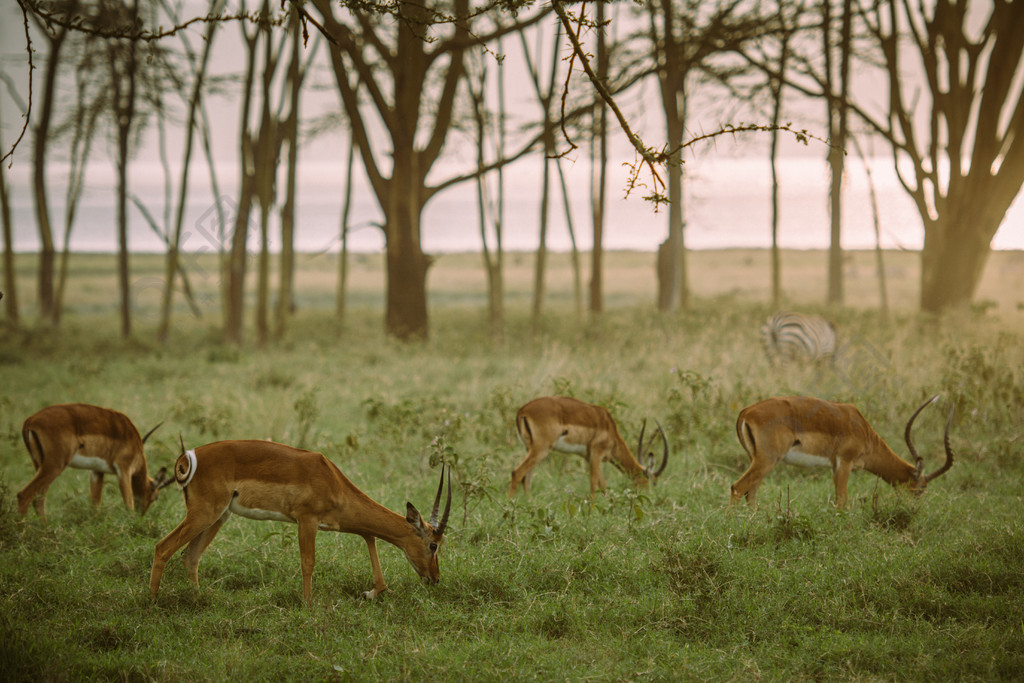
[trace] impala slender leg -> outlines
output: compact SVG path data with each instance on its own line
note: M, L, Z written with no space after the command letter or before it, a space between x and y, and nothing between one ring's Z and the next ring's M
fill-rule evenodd
M757 492L764 478L773 470L777 463L766 458L759 458L753 457L749 469L731 486L731 493L730 504L737 502L740 498L745 497L749 505L755 505Z
M315 543L317 531L317 520L313 518L298 519L298 535L303 585L303 594L307 605L311 604L312 575L315 564Z
M833 471L833 475L836 497L836 505L838 509L842 509L846 504L848 497L848 482L852 467L852 461L848 459L844 459L837 456L837 464Z
M154 599L158 592L160 581L167 562L180 548L189 543L221 518L223 513L208 517L186 513L186 517L181 523L156 545L150 580L151 595ZM222 509L226 511L226 504Z
M131 481L131 472L121 469L118 473L118 482L123 501L126 507L130 510L134 511L134 496Z
M603 458L600 453L591 453L589 458L590 480L590 493L592 497L598 490L603 490L607 486L606 481L603 475L602 466Z
M199 587L198 572L198 567L202 555L231 514L229 510L225 510L223 514L211 525L194 537L189 543L183 559L189 578L195 586Z
M104 474L101 472L90 472L90 497L93 503L96 507L100 507L102 496L102 490L104 479Z
M39 516L45 519L45 498L49 487L63 471L63 467L55 472L46 468L38 467L33 478L17 495L19 514L23 515L27 513L30 502L32 503Z
M372 569L374 581L374 588L362 594L365 599L371 600L386 590L387 586L382 571L376 547L376 538L372 536L364 536L364 540L366 541Z
M510 498L515 495L518 485L522 482L524 486L524 490L528 492L528 484L524 481L530 474L535 466L548 455L550 449L531 448L524 459L513 471L508 494Z

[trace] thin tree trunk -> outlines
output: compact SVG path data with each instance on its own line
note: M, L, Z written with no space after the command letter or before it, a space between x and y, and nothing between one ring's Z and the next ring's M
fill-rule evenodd
M121 337L129 337L132 332L128 240L128 218L127 214L128 186L127 163L128 165L131 127L134 121L136 90L136 63L137 45L135 40L126 40L127 61L122 74L118 67L118 41L113 42L110 49L118 139L117 166L118 279L118 286L120 301ZM132 3L131 15L134 20L138 15L138 0ZM122 76L127 80L127 92L121 92L121 80Z
M789 53L790 28L786 24L784 9L780 4L778 11L778 19L782 28L780 38L778 70L780 77L771 79L770 86L773 103L771 123L770 159L771 175L771 205L772 209L771 226L772 243L771 250L771 298L773 308L779 309L782 298L781 273L781 258L778 240L780 224L780 193L778 173L779 126L782 114L784 81Z
M543 111L544 120L542 185L539 222L539 241L536 255L534 279L534 293L532 311L532 322L536 328L542 311L545 294L545 282L547 258L547 239L550 196L550 170L549 157L554 155L555 150L551 114L551 105L556 87L555 83L559 54L558 49L561 34L560 25L555 30L550 73L546 92L542 87L539 74L530 57L525 35L520 32L520 37L534 89ZM540 58L542 33L538 33L537 60L538 65Z
M571 260L573 272L575 309L578 316L582 316L584 307L581 268L581 260L577 243L571 209L571 204L568 187L559 158L555 158L555 165L559 178L567 227L571 243Z
M193 74L193 85L189 99L188 113L184 132L185 143L173 233L168 236L168 246L165 269L164 288L162 296L160 320L157 333L157 341L162 344L166 343L169 337L175 276L182 268L180 261L180 250L188 188L190 164L206 72L218 22L210 22L207 27L202 54ZM219 13L223 4L223 0L213 0L210 9L213 14ZM194 65L194 55L186 43L187 51ZM170 6L165 2L163 7L171 14Z
M240 174L238 203L233 226L224 287L225 291L225 341L240 346L243 340L244 295L247 260L247 236L255 187L256 162L255 157L255 142L251 134L249 121L256 70L256 47L259 34L258 28L249 35L243 22L241 29L247 48L247 63L245 81L242 92L242 110L240 120Z
M54 327L60 327L64 296L68 275L70 256L70 240L78 203L80 198L86 164L89 157L97 119L100 113L99 107L93 107L88 112L86 101L87 84L84 71L80 70L76 75L78 100L73 136L69 157L68 187L65 196L65 225L63 247L58 272L57 286L52 314L52 323Z
M353 138L350 142L347 158L345 181L344 196L341 212L340 226L341 246L339 257L339 266L336 305L336 316L339 323L344 324L346 309L348 269L348 249L349 227L353 189L353 174L356 142Z
M258 344L263 345L269 340L269 274L270 270L269 239L269 220L271 207L274 202L278 149L277 119L271 111L271 82L276 69L278 55L273 48L272 34L269 25L263 23L260 28L264 41L264 58L261 97L261 114L255 154L256 197L259 203L260 221L260 249L257 265L256 331ZM269 0L264 0L261 13L269 17Z
M498 341L504 340L505 325L504 306L504 257L503 242L505 186L504 181L504 166L497 168L496 189L493 223L495 234L495 253L493 262L488 269L491 334ZM506 97L505 64L502 60L497 66L498 121L496 140L496 158L505 158L506 148L507 108ZM502 40L499 36L497 46L500 54L502 48Z
M294 245L299 139L299 116L302 83L307 69L301 63L301 25L297 16L293 16L291 32L292 51L286 79L289 89L289 114L282 124L282 140L288 143L285 197L281 212L282 245L280 259L280 277L275 336L279 338L284 335L288 321L294 310L294 286L295 256ZM309 58L315 54L316 42Z
M840 48L841 59L839 81L840 91L836 100L832 100L833 89L829 87L830 101L830 131L829 165L831 170L830 191L830 244L828 264L828 281L827 304L832 305L842 305L844 300L843 255L841 241L842 213L842 186L844 178L844 157L847 138L847 98L849 87L849 59L852 25L852 11L851 0L844 0ZM830 35L830 0L824 6L826 11L825 34L826 55L831 54ZM826 63L831 61L827 56Z
M607 109L602 98L595 96L591 142L591 210L593 233L593 246L591 254L591 276L589 290L589 309L592 314L600 314L603 310L603 243L607 182ZM599 80L608 83L608 52L605 31L599 30L597 37L596 72ZM597 4L596 22L598 26L605 26L605 3L601 2Z
M67 34L65 29L57 27L52 35L46 33L49 37L49 47L39 109L39 115L34 132L33 186L36 214L41 246L39 260L38 285L38 300L40 318L48 321L52 319L54 302L54 269L55 253L46 182L46 154L53 111L61 49Z
M6 181L5 163L0 163L0 219L2 223L4 243L4 282L2 294L5 303L6 321L9 326L17 328L20 324L20 319L15 272L13 236L9 197Z

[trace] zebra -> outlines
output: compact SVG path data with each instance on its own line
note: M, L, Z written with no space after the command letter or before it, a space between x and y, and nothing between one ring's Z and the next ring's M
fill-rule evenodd
M816 363L831 362L837 348L837 336L834 324L821 316L789 312L778 312L769 319L761 329L762 343L770 363L774 366L777 362Z

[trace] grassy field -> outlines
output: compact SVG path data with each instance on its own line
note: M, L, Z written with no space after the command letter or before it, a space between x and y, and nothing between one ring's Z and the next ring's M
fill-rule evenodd
M61 330L2 331L0 378L0 680L367 680L521 679L786 680L1019 680L1024 667L1024 457L1024 254L994 253L975 309L938 320L916 314L916 254L887 254L894 314L887 320L877 314L872 254L850 255L847 308L832 313L845 343L835 368L772 370L760 351L757 328L767 315L765 254L753 251L696 253L691 261L696 300L690 311L665 317L653 312L653 268L650 254L615 254L607 272L609 310L597 320L576 318L566 258L555 259L551 300L539 326L528 320L530 257L510 255L508 328L503 343L488 338L479 256L442 256L431 275L431 338L423 344L399 345L382 334L379 257L361 257L352 274L350 308L343 326L333 318L334 260L304 256L295 318L285 338L265 348L234 349L218 344L214 300L198 321L181 309L172 343L160 348L150 341L154 311L140 286L135 339L118 339L109 256L76 258L68 293L68 315ZM156 602L149 597L148 578L155 544L185 516L181 492L169 487L144 517L126 512L112 483L99 510L89 503L87 474L69 469L49 490L48 523L15 514L14 495L33 475L19 432L24 418L45 405L68 400L96 403L126 412L143 431L165 420L146 448L151 469L174 462L179 432L189 447L225 438L269 438L322 451L372 498L399 512L407 500L429 510L442 455L454 465L455 499L437 587L424 587L396 547L379 544L389 590L370 603L357 597L373 584L364 542L357 536L319 533L312 606L303 605L296 527L233 517L202 558L199 590L188 582L179 556L170 561ZM919 417L914 436L930 470L941 462L943 422L952 401L958 407L951 431L956 465L916 500L862 472L852 475L848 508L835 511L829 473L780 466L761 487L758 508L727 507L729 486L747 466L733 429L738 410L760 398L787 392L854 401L897 453L906 454L901 435L912 408L935 392L943 399ZM521 402L553 392L608 405L630 442L644 417L657 417L669 433L672 456L660 484L643 491L606 464L609 489L592 500L582 459L554 454L536 470L530 495L506 499L509 471L524 455L511 421ZM788 303L820 310L822 253L786 253ZM138 283L159 275L158 259L141 256L133 264ZM31 314L31 260L18 261L26 314ZM192 270L199 295L215 295L217 275Z

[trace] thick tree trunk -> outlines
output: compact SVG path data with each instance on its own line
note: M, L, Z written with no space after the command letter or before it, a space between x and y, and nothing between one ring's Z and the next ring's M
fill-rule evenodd
M948 309L969 306L974 296L990 251L990 234L994 234L995 230L966 229L948 222L937 222L926 231L922 259L920 306L923 312L938 313Z
M406 341L427 339L429 325L426 301L426 277L432 259L423 253L418 240L410 240L409 235L419 235L419 227L391 225L387 231L389 237L387 247L387 258L386 331L398 339ZM397 220L418 221L420 213L416 211Z

